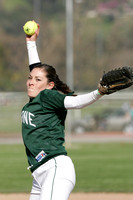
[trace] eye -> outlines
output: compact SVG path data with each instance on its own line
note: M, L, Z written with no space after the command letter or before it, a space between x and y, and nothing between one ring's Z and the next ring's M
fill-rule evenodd
M40 81L42 80L38 78L35 80Z
M33 78L30 76L28 76L28 80L31 79Z

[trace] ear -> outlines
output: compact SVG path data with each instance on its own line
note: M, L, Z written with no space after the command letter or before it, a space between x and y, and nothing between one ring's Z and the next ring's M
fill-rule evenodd
M53 82L49 82L51 83L48 83L47 89L53 89L53 88L55 85L55 83Z

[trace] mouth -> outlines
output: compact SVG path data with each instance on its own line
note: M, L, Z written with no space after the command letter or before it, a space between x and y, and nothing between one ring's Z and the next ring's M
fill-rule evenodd
M31 92L35 90L32 88L28 88L28 91L32 91Z

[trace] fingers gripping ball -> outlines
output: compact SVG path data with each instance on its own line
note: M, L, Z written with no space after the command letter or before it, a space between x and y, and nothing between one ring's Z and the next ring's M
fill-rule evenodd
M24 31L27 35L32 36L35 32L35 31L38 27L36 22L32 21L27 21L23 27Z

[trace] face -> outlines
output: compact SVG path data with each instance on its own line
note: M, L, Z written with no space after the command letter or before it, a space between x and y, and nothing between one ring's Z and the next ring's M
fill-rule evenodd
M27 82L27 93L30 98L33 98L37 96L42 90L47 89L52 89L54 86L54 82L52 82L48 83L48 80L46 76L46 72L39 68L35 68L30 72Z

